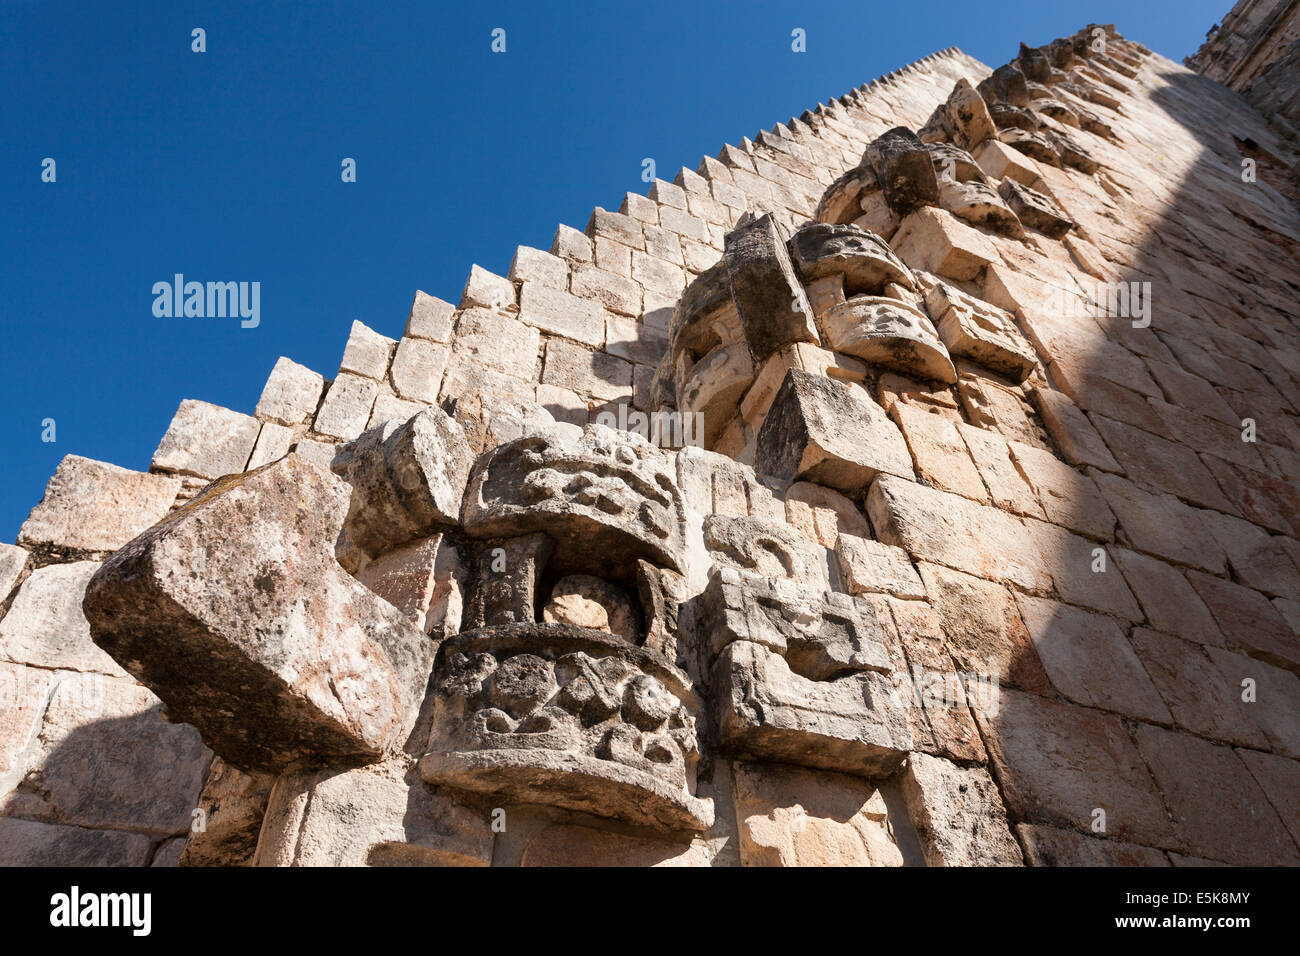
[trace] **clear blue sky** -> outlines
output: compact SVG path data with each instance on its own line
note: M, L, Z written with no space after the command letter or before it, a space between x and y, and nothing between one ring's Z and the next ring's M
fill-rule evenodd
M0 449L0 540L11 542L61 456L71 452L143 470L181 398L198 398L250 413L276 357L284 353L332 378L353 318L397 338L415 288L455 301L471 262L504 274L518 243L547 249L558 221L583 229L592 205L617 208L624 191L643 191L641 159L653 156L664 179L717 149L937 49L955 45L993 66L1014 57L1020 39L1038 45L1092 22L1114 22L1123 34L1177 60L1194 50L1230 0L986 2L923 0L857 2L433 3L0 2L0 210ZM178 271L193 279L261 282L261 325L247 330L231 319L154 318L151 286ZM340 182L342 158L357 159L357 183ZM807 54L789 51L794 27L807 31ZM490 52L490 32L506 28L507 53ZM190 52L193 27L206 29L207 53ZM56 159L57 183L41 183L43 158ZM57 442L40 441L45 418L57 421Z

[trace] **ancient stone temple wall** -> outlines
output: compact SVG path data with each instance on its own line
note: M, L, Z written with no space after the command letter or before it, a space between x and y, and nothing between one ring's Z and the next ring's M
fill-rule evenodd
M555 236L550 252L519 247L506 277L473 267L456 305L418 292L399 342L354 323L333 381L282 357L251 414L183 401L145 474L69 455L12 546L0 546L0 678L16 703L0 716L0 862L231 865L1004 865L1300 862L1300 214L1265 167L1247 182L1237 144L1248 139L1293 164L1291 148L1235 93L1099 26L989 68L950 48L719 153Z

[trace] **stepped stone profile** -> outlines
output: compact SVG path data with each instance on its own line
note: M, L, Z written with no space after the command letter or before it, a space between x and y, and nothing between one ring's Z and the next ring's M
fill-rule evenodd
M1295 144L1282 132L1297 102L1293 5L1242 2L1187 69L1098 24L1019 54L994 70L951 47L833 99L592 215L583 231L560 225L549 252L520 246L505 277L474 266L455 304L418 291L398 341L354 322L332 379L281 357L251 415L183 400L146 474L69 455L0 562L0 865L406 865L950 866L1300 864L1300 233ZM699 420L701 428L664 437L608 425L615 421Z

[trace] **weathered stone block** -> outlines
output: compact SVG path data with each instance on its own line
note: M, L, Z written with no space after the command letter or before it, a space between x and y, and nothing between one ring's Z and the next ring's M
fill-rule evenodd
M437 401L443 375L449 355L449 347L419 338L404 337L397 345L391 368L391 381L398 395L407 400L431 404Z
M772 214L741 223L727 235L725 260L733 299L751 352L756 360L762 360L775 351L794 342L819 342L811 308L788 253L784 236L780 233Z
M348 372L375 380L381 380L385 377L395 344L393 340L374 331L362 323L354 320L339 368L339 372Z
M62 668L118 675L124 674L116 662L93 644L89 626L82 611L82 603L87 584L99 566L96 562L85 561L49 566L35 570L20 587L7 613L0 622L0 658L46 668Z
M340 373L331 385L316 417L314 430L320 434L346 441L356 438L367 427L376 398L380 390L379 382L350 373Z
M901 777L903 794L928 866L1022 866L1021 850L1007 826L1006 814L997 787L987 771L979 767L962 768L946 760L921 753L912 753Z
M456 308L452 304L417 290L410 309L403 336L430 340L436 342L446 344L451 342Z
M153 456L152 469L191 475L209 479L243 471L251 455L261 424L253 417L197 400L183 400Z
M856 296L829 309L821 318L829 348L855 356L870 364L892 369L905 374L950 384L956 382L956 372L946 349L936 336L928 317L920 309L893 298L869 296Z
M276 421L289 427L310 422L315 415L326 383L321 375L284 357L280 357L274 366L255 409L256 418Z
M36 553L38 558L100 557L116 549L166 515L180 490L180 478L136 472L113 465L69 454L63 458L47 485L42 500L32 511L18 532L17 543ZM0 591L6 592L4 573L0 570Z
M911 463L902 436L884 412L861 387L790 369L759 432L755 463L756 470L788 482L802 479L834 488L851 495L858 493L880 472L911 477Z
M102 566L87 590L85 609L96 642L162 698L174 720L193 723L216 752L236 766L278 772L298 760L366 761L377 758L409 732L432 665L433 645L394 608L344 573L332 554L351 497L343 481L293 455L257 472L220 483L121 550Z
M914 269L920 269L956 280L968 280L976 278L984 267L1001 259L990 238L942 209L925 206L905 217L891 240L891 247Z

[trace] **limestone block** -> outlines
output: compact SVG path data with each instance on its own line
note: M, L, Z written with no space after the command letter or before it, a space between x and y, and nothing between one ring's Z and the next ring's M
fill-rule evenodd
M744 340L713 348L698 361L690 365L677 388L677 407L681 412L701 416L704 427L703 441L706 446L715 447L721 433L734 417L741 400L756 377L749 349Z
M145 834L87 828L0 817L0 866L11 867L58 866L73 867L103 866L107 867L144 866L149 862L153 840Z
M251 454L261 425L255 418L201 401L183 400L154 454L151 465L154 470L187 474L210 479L243 471Z
M359 321L353 321L339 369L340 373L348 372L375 380L381 380L385 377L395 344L393 340L374 331Z
M253 470L278 459L289 453L294 441L295 434L292 428L273 422L263 422L255 445L247 466L248 470Z
M96 562L83 561L37 568L21 585L8 611L0 622L0 659L47 668L58 668L124 675L118 664L93 643L89 626L81 608L87 584L100 565Z
M1108 834L1113 838L1159 847L1179 846L1160 795L1144 761L1118 716L1004 688L997 715L975 712L994 763L1008 814L1017 821L1090 831L1096 808L1106 812ZM1202 774L1188 781L1207 779Z
M1013 149L995 138L984 142L973 150L974 158L984 174L995 180L1010 179L1028 187L1041 176L1037 166L1031 158Z
M1140 724L1135 733L1137 743L1169 805L1174 828L1186 847L1195 847L1200 852L1225 862L1247 866L1267 860L1276 865L1300 865L1300 853L1262 790L1232 748L1218 745L1194 736ZM1224 818L1234 821L1231 827L1221 826Z
M344 771L292 772L281 777L273 788L255 866L488 866L492 855L493 835L486 816L421 783L413 773L403 774L401 762L391 761L383 765Z
M825 549L798 533L781 518L735 517L723 514L711 514L705 519L704 542L714 562L720 566L767 577L784 577L811 591L827 590L830 586ZM720 499L715 486L715 502Z
M0 608L4 605L6 599L12 591L26 569L29 557L28 552L22 547L0 543Z
M518 246L506 277L513 282L530 282L556 290L567 291L569 267L563 258L556 255L526 246Z
M64 457L47 484L43 498L19 529L17 543L39 555L58 556L101 556L116 549L166 515L180 490L181 480L175 477L140 473L113 465L73 455ZM7 592L4 572L0 572L0 591ZM16 570L6 584L11 587L18 574Z
M925 599L926 591L906 551L863 536L841 532L834 545L840 573L845 589L854 596L869 593L884 593L903 598Z
M1008 443L1012 459L1020 472L1038 495L1047 521L1061 525L1086 536L1108 541L1113 539L1116 519L1102 496L1085 476L1049 452L1013 440Z
M451 343L456 308L452 304L417 290L410 309L403 336L424 339L444 344Z
M462 496L473 457L459 423L439 407L428 407L405 422L392 421L370 430L340 450L330 468L351 486L351 497L344 527L350 543L373 556L458 523Z
M1172 723L1172 718L1121 628L1113 618L1052 601L1022 595L1016 598L1044 668L1057 690L1076 702L1151 722Z
M483 308L473 308L461 313L448 370L449 379L454 366L466 364L483 367L524 381L533 380L539 348L540 333L514 318L496 314Z
M1046 429L1066 461L1075 466L1091 465L1104 471L1119 472L1120 467L1085 414L1064 393L1045 387L1036 387L1030 391L1029 396L1039 413Z
M468 576L455 545L443 535L434 535L398 546L365 563L357 575L359 581L402 612L425 633L439 639L460 629Z
M550 338L546 344L546 356L541 379L542 383L569 389L598 400L611 400L625 397L630 399L633 376L633 364L604 352L593 352L575 343L559 338Z
M255 414L259 419L272 420L288 426L293 426L310 422L315 414L325 387L325 381L319 374L284 357L280 357L274 366L255 409Z
M1061 168L1061 159L1051 140L1042 132L1034 132L1017 128L1002 129L999 135L1000 141L1025 155L1046 166Z
M447 408L461 427L471 450L475 456L521 437L557 431L557 421L545 405L534 401L478 391L470 391L459 396ZM558 431L572 430L570 426L561 426Z
M926 206L903 219L891 240L891 246L910 266L957 280L975 279L982 268L1001 259L990 238L941 209Z
M55 685L40 728L25 757L24 775L14 792L7 797L0 813L95 828L140 830L156 837L178 833L188 829L211 755L193 727L163 721L157 697L131 680L84 673L63 675Z
M385 386L381 386L380 392L376 397L366 428L369 430L395 420L400 424L428 407L428 403L407 400L399 398Z
M642 365L652 366L658 363L664 355L668 346L667 338L633 319L618 315L607 314L605 318L605 350L611 354Z
M458 306L460 310L480 309L500 312L513 311L517 308L515 285L510 280L491 273L476 264L471 267Z
M987 770L981 767L962 768L946 760L921 753L912 753L902 775L902 791L928 866L1022 866L1022 851L1009 830L1004 808L997 788Z
M431 404L437 401L443 375L449 355L449 347L418 338L404 337L397 345L391 368L391 380L397 395L406 400Z
M871 533L866 519L853 502L840 493L825 487L804 482L797 482L788 489L785 496L785 520L806 537L828 548L834 548L839 535L846 534L865 537Z
M900 866L904 863L883 796L873 783L839 774L809 771L777 764L736 763L734 797L742 866Z
M316 417L314 430L320 434L346 441L356 438L367 426L380 386L378 382L350 373L340 373L329 389Z
M999 193L1023 224L1039 231L1050 238L1061 240L1075 225L1048 196L1006 177L999 186Z
M900 402L895 404L891 413L904 435L919 477L929 485L984 503L988 503L988 493L955 420L933 412L925 407Z
M115 554L92 579L83 606L95 640L164 701L173 720L194 724L217 753L238 767L278 772L300 759L363 762L377 758L409 733L432 666L433 645L394 608L347 575L334 559L333 546L343 525L350 495L347 485L321 468L292 455L257 472L223 481Z
M892 211L902 219L923 206L937 206L939 202L938 184L930 158L924 144L910 131L904 127L896 127L873 140L867 147L864 158L872 167L881 185L885 199Z
M935 317L939 336L951 354L968 358L1017 382L1023 381L1032 374L1037 365L1036 353L1017 328L1013 317L1007 312L965 293L948 283L936 279L926 285L926 304L931 316Z
M530 281L521 284L519 320L543 332L564 336L597 348L603 347L605 337L605 312L597 303L544 283Z
M546 827L531 838L523 850L519 863L520 867L678 867L710 865L715 853L709 845L698 836L690 842L667 839L653 839L642 836L569 824L557 823Z
M589 264L582 263L575 265L571 281L571 291L575 296L598 303L611 312L619 315L633 317L640 316L642 312L643 292L641 285L630 278Z
M759 432L755 464L756 470L788 482L805 479L852 495L861 491L879 472L911 476L911 462L901 435L885 413L861 387L790 369Z
M562 224L557 227L550 251L554 255L558 256L572 262L591 262L593 257L592 240L582 232Z
M785 239L771 213L747 222L743 219L733 231L727 234L725 259L731 290L746 341L755 360L762 360L775 351L794 342L819 342L812 311L787 250Z
M1099 838L1076 831L1044 826L1017 824L1016 831L1025 847L1025 854L1029 864L1036 867L1055 866L1086 867L1113 866L1135 867L1170 866L1169 859L1159 850L1120 840Z
M1044 592L1052 586L1052 577L1043 567L1034 538L1024 524L1013 516L958 496L886 474L873 481L866 500L867 510L879 538L886 543L901 547L920 560L931 561L988 579L1012 583L1028 590Z

